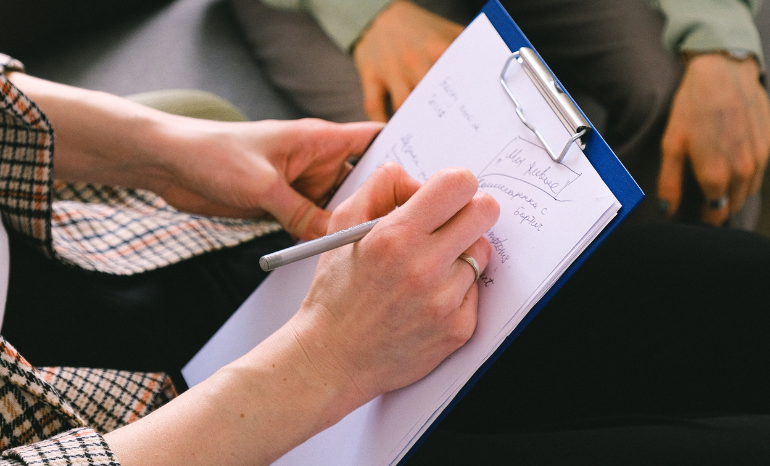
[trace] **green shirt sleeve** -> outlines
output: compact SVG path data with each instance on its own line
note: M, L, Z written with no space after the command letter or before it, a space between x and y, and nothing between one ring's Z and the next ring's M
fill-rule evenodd
M663 35L663 42L668 49L678 51L703 51L727 49L738 49L754 53L763 63L763 55L759 35L752 16L758 11L762 0L650 0L651 4L662 12L667 17ZM265 3L276 7L306 10L315 17L319 24L338 46L342 50L348 52L361 34L382 9L386 7L392 0L261 0Z
M666 19L663 35L663 41L668 50L700 52L714 50L737 49L753 53L765 67L759 34L753 19L760 6L762 0L651 0L651 4L662 12Z
M300 9L307 11L314 17L322 28L342 51L349 52L356 41L362 33L374 19L392 0L261 0L266 4L279 8Z

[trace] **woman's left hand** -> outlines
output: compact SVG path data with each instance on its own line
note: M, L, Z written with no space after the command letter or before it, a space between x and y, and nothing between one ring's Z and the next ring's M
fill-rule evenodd
M359 123L339 124L313 119L294 121L267 121L243 123L228 123L199 120L187 121L181 127L189 136L170 140L190 140L187 144L172 145L164 156L167 160L169 177L157 179L151 189L179 210L215 216L238 217L258 217L271 214L292 236L304 239L311 239L326 234L330 213L320 208L351 168L345 160L362 154L370 142L383 127L380 123ZM179 131L180 127L173 127L173 131Z
M318 208L349 171L348 158L361 155L384 124L371 122L340 124L311 119L293 121L223 122L191 118L168 114L110 94L62 85L17 72L9 74L9 79L42 108L56 132L55 176L61 180L148 189L160 195L173 206L183 211L213 216L254 218L271 214L292 236L308 239L326 234L330 213Z

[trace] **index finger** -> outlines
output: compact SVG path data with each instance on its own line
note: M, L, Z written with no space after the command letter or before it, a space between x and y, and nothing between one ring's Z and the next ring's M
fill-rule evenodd
M393 162L389 162L380 166L369 178L362 187L335 209L329 225L329 232L336 231L386 215L391 212L397 207L407 202L420 187L420 183L408 175L401 166Z
M400 209L399 214L408 222L414 224L415 230L427 234L431 234L467 205L478 191L478 180L468 169L460 167L442 169L429 178L420 190Z

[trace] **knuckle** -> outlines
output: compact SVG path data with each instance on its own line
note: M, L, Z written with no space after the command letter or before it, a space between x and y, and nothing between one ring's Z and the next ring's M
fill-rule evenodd
M475 316L470 316L465 313L458 313L448 332L448 337L453 347L457 348L465 344L472 336L475 330L476 324Z
M700 183L704 192L708 195L712 195L708 193L714 193L718 195L726 190L729 180L729 175L726 171L714 170L710 170L703 174L700 180Z
M409 265L409 271L405 273L405 278L413 290L428 290L434 282L433 276L434 274L434 267L429 267L423 262L418 262ZM441 300L438 296L434 296L430 303L430 307L433 309L437 309L441 307Z
M297 120L300 125L309 130L313 131L322 130L335 125L334 123L317 118L311 117L308 117Z
M749 158L743 158L739 161L738 161L734 167L734 174L736 178L740 181L744 182L748 181L752 179L757 169L756 164L753 159Z
M477 243L478 245L477 247L480 249L479 258L485 258L486 262L488 262L493 250L491 244L487 238L482 236Z
M406 172L402 166L395 162L388 161L378 167L378 170L393 181L395 182L404 176Z
M444 293L443 301L443 305L445 309L445 312L454 312L461 308L465 298L464 293L461 293L454 289L448 290ZM470 271L466 271L470 276L474 273L469 270ZM469 269L471 267L466 267Z
M500 206L496 199L491 194L484 192L479 192L475 197L475 203L477 207L481 212L484 219L488 219L490 228L496 222L500 214Z
M475 193L478 188L478 181L471 171L463 167L452 167L441 170L439 173L441 177L453 188L466 189L466 190L471 189Z
M390 229L380 232L376 239L376 246L381 256L387 260L396 257L400 257L400 255L404 249L399 236L395 234L394 229Z
M426 307L427 311L434 318L440 321L447 318L450 313L459 307L460 303L457 303L455 298L449 290L442 290L444 291L433 292L428 299Z
M364 101L364 110L366 114L370 116L379 114L382 107L382 103L380 99L376 96L367 96Z

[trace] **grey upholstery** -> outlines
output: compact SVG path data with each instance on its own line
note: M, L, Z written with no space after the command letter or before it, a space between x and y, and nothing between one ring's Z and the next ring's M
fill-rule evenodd
M257 65L242 42L228 4L222 0L178 0L146 13L123 20L114 20L114 24L81 34L76 40L62 46L55 43L43 53L38 50L17 56L26 64L29 73L47 79L86 88L105 91L123 96L147 91L174 88L197 89L212 92L232 102L250 119L285 119L301 117L301 113L274 90L261 74Z

